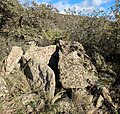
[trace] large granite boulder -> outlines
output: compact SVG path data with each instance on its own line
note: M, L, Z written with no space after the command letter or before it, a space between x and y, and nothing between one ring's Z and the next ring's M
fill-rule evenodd
M93 84L97 81L97 77L95 75L96 70L90 59L90 57L86 55L85 51L83 47L80 43L74 42L70 42L60 41L59 44L59 49L60 47L59 54L59 64L60 76L60 80L64 88L78 88L85 89L85 87L89 86L90 83Z

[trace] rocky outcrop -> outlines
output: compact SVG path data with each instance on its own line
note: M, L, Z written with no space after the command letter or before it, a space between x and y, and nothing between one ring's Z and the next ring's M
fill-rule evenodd
M83 113L87 114L91 114L100 111L104 113L102 109L102 102L105 102L105 104L108 109L112 108L111 112L115 112L115 106L112 102L112 100L107 89L100 87L98 83L98 77L97 77L99 69L102 71L107 68L107 65L103 59L103 57L94 52L93 56L96 64L93 65L93 58L91 59L86 53L82 44L77 42L59 41L56 45L52 45L44 47L39 47L34 44L31 44L30 48L23 54L22 48L15 46L12 49L6 60L5 58L3 69L0 76L0 97L4 97L3 104L4 109L8 110L4 113L22 113L18 111L23 110L22 114L23 113L34 113L45 112L49 114L56 113L63 113L67 114L70 113L83 114Z

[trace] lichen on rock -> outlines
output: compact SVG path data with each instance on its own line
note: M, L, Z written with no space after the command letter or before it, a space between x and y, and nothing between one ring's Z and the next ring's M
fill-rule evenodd
M59 58L60 56L59 64L60 76L60 80L64 88L79 88L84 89L89 85L89 81L92 85L93 84L97 81L97 77L95 75L96 70L90 59L86 54L84 49L82 45L76 42L66 42L60 41L59 45L61 50L59 52ZM67 45L65 44L68 43Z

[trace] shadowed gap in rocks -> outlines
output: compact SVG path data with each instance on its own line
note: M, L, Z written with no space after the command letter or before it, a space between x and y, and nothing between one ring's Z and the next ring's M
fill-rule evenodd
M59 57L59 50L62 50L60 48L62 47L56 46L56 50L52 55L49 62L48 66L53 70L55 74L56 84L56 88L59 89L63 88L62 83L60 81L60 72L58 67ZM69 89L65 89L66 91L67 96L70 98L72 98L72 89L71 88Z
M23 70L25 75L27 79L29 79L33 81L33 76L30 68L28 64L30 60L26 61L28 60L24 60L24 58L21 58L20 62L21 70Z
M56 46L56 50L52 55L49 61L49 62L48 66L53 70L55 74L56 84L56 88L61 89L62 87L62 85L60 81L60 75L59 77L60 73L58 72L60 72L58 68L59 56L59 48L60 47Z

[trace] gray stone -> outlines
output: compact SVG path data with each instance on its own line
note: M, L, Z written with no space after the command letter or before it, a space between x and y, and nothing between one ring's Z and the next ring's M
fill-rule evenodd
M38 92L38 93L46 95L49 98L47 99L52 99L54 97L55 87L55 75L52 69L47 65L43 63L39 63L35 60L32 60L33 62L34 63L30 62L28 63L24 70L24 72L31 87L32 87L33 91Z
M30 84L34 90L35 91L43 91L43 94L48 94L45 96L48 96L50 100L53 96L54 98L55 86L55 75L53 71L48 65L53 54L56 50L56 46L54 45L52 45L44 47L39 47L34 44L31 44L30 48L26 51L24 56L23 57L23 61L24 63L22 64L26 64L27 63L26 67L25 67L24 71ZM24 66L26 65L22 65Z
M50 100L54 97L55 91L56 82L55 81L55 75L53 71L49 66L44 64L40 64L39 67L40 75L43 80L44 88L46 93L48 97L49 100L50 98Z
M30 48L26 51L24 57L27 61L31 59L34 59L34 61L37 61L35 62L40 63L49 64L49 61L52 55L55 51L56 50L56 46L54 45L52 45L44 47L38 47L33 44L32 44Z
M97 81L97 77L95 75L96 70L89 57L85 53L85 51L83 47L80 43L75 42L71 43L72 42L66 42L60 41L59 45L60 49L59 54L59 64L60 76L60 80L64 88L78 88L85 89L85 87L87 87L90 83L93 84Z
M13 46L13 47L10 53L7 58L4 62L4 65L3 72L5 72L5 75L9 75L12 71L18 64L18 63L23 55L23 52L21 47Z

